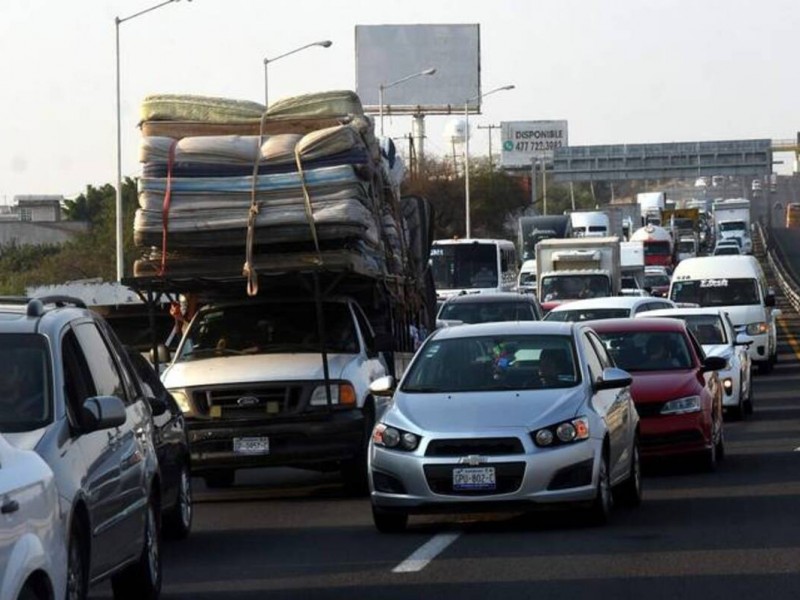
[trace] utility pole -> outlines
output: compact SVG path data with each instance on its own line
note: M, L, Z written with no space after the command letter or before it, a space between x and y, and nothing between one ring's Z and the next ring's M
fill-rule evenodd
M495 129L499 129L500 125L491 124L484 126L478 125L476 129L483 129L488 130L489 134L489 165L490 169L489 190L490 202L493 195L493 166L492 143L492 131Z

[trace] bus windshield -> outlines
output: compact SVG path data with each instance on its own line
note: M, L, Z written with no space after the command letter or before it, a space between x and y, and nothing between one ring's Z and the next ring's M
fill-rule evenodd
M498 248L496 244L482 243L473 243L469 244L450 244L434 245L431 250L430 257L436 290L498 288Z

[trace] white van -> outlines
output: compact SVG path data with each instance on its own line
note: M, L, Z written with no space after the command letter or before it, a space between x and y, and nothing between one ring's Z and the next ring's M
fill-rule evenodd
M599 211L587 211L583 212L574 212L570 214L573 237L605 237L609 235L610 227L610 219L607 213Z
M777 329L776 320L781 311L775 308L774 292L768 288L763 270L755 257L747 255L688 258L681 262L674 271L668 298L677 303L689 303L705 307L725 307L738 333L745 333L755 340L748 349L753 363L759 365L759 372L770 372L777 359Z

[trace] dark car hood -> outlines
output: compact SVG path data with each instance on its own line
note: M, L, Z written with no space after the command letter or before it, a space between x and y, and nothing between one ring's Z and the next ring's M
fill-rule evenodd
M672 371L632 372L633 380L631 388L633 398L635 403L657 403L700 393L701 386L695 370L670 370Z

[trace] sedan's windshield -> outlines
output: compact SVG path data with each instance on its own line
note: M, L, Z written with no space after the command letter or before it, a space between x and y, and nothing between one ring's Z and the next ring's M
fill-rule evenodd
M447 339L431 339L420 351L404 381L402 391L408 393L441 393L562 388L576 386L580 381L580 372L577 363L571 337L550 335L500 335Z
M568 321L570 322L619 318L625 318L630 316L630 310L623 308L592 308L590 309L555 310L548 313L544 320L551 321Z
M299 352L313 353L320 350L315 304L311 302L295 302L224 306L201 313L193 322L179 352L179 360L241 354ZM358 353L357 338L348 306L340 302L325 302L324 307L324 321L327 341L326 348L329 352Z
M676 332L652 331L622 331L598 333L619 368L629 371L655 371L684 370L693 367L693 362L686 338L682 333Z
M759 304L759 297L756 279L734 279L720 278L716 279L686 280L674 282L670 293L672 301L680 303L692 303L701 306L719 306L750 305Z
M445 320L455 320L470 324L490 322L509 321L531 321L536 320L532 305L526 302L452 302L444 305L437 318Z
M3 334L0 338L0 433L11 433L35 430L48 424L52 419L52 384L49 354L45 338L36 334Z

